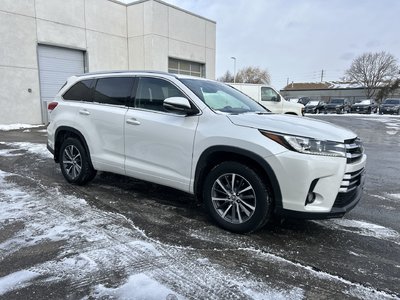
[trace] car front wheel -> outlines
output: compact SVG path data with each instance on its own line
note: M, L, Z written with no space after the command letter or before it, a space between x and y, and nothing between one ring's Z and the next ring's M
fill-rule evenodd
M86 151L82 144L78 139L72 138L67 138L63 143L60 150L60 165L62 173L64 177L68 182L79 185L84 185L95 177L96 171L91 165Z
M232 161L228 161L215 166L210 172L206 178L203 190L203 197L207 209L210 215L218 225L227 230L238 233L246 233L254 231L265 225L270 218L272 213L272 196L268 186L254 170L240 163Z

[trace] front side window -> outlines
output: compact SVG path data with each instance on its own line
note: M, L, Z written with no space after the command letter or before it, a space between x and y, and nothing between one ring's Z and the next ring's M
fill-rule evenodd
M204 80L190 79L181 79L182 82L201 100L209 107L214 110L234 114L252 112L268 112L265 108L246 95L231 87L222 83L218 82Z
M171 83L163 79L155 78L141 77L139 82L135 99L135 107L140 108L157 111L166 111L163 106L163 102L166 98L175 97L185 97L185 95L175 86Z
M88 101L88 102L92 101L91 96L91 89L93 82L92 78L88 80L83 80L76 83L63 95L63 99L67 100L82 101Z
M264 101L279 101L279 96L272 88L266 87L261 87L261 100Z
M129 98L130 98L133 84L133 77L112 77L110 78L104 78L98 79L95 90L94 97L94 102L116 105L125 105Z

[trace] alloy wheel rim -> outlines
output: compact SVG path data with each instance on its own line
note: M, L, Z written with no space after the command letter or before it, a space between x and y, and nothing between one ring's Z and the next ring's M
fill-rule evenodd
M63 156L63 165L64 169L69 177L73 180L77 178L80 174L82 169L82 161L80 151L75 146L71 145L70 145L64 149Z
M228 173L220 176L214 183L212 187L211 194L212 203L215 210L221 218L230 223L237 224L241 224L249 220L254 214L256 207L256 195L253 187L245 178L238 174L232 173Z

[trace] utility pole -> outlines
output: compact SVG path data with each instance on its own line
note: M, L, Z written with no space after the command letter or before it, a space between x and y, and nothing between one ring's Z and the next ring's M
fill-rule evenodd
M236 83L236 57L231 57L232 60L233 58L234 64L234 83Z
M324 71L322 68L321 73L321 82L323 82Z
M287 78L287 82L286 86L290 85L289 84L289 77Z

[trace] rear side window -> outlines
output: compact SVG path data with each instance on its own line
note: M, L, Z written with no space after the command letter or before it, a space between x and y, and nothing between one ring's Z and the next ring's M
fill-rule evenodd
M91 79L87 80L83 80L76 83L62 96L65 100L86 101L92 101L91 96L91 88L94 80Z
M126 105L127 100L130 98L133 85L133 77L113 77L111 78L104 78L98 79L95 90L94 97L94 102L109 104L118 105Z

